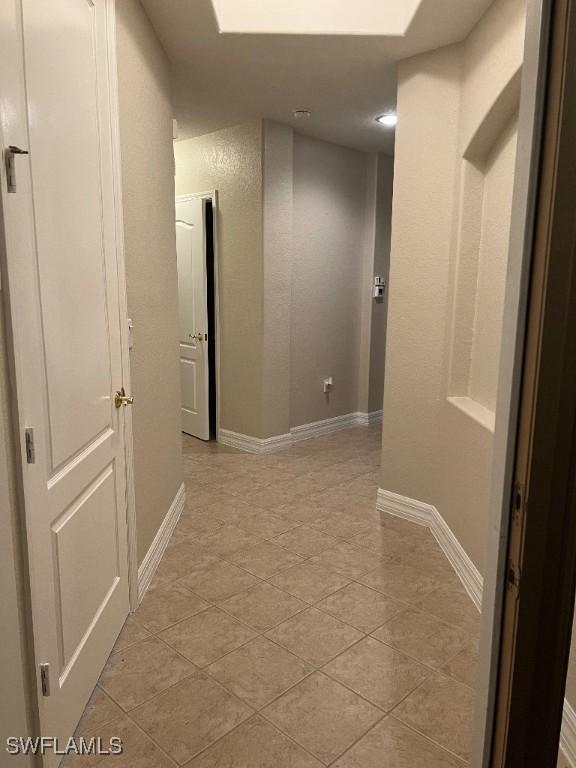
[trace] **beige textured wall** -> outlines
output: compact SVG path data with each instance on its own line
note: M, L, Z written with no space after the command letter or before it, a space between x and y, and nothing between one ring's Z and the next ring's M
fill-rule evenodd
M475 162L483 167L479 154L497 150L497 161L506 171L494 174L487 198L509 206L512 138L504 139L517 104L518 92L503 100L501 94L510 94L509 84L516 81L522 58L524 7L520 0L496 0L466 42L407 60L399 65L398 122L396 143L389 302L384 400L382 488L435 505L473 561L482 570L484 543L487 529L493 430L447 400L449 395L473 395L473 391L451 392L450 363L453 352L453 323L459 258L463 256L459 236L468 211L462 199L463 157L475 136ZM503 215L488 235L501 260L495 273L500 274L507 247L509 220ZM493 357L498 356L499 336L489 331L493 338ZM465 225L481 229L482 215ZM505 186L497 188L501 178Z
M294 247L292 305L291 425L295 426L358 411L358 372L360 360L361 298L366 242L366 226L371 226L366 204L370 156L330 143L295 134L294 141ZM334 379L334 390L328 397L323 393L322 380L331 375Z
M231 431L258 437L264 436L262 421L263 273L262 158L262 121L254 121L193 139L175 142L176 176L176 195L214 190L218 191L217 230L220 332L220 426Z
M476 288L475 329L470 357L469 396L493 412L496 407L501 332L504 304L509 224L510 223L518 120L514 119L505 130L487 157L484 172L484 189L481 219L482 225Z
M293 250L293 148L294 134L291 127L272 121L263 122L263 295L263 324L262 437L286 434L290 429L290 417L291 396L290 392Z
M117 6L117 27L120 123L128 311L135 324L135 344L131 354L132 387L135 400L133 408L135 486L137 517L138 559L142 561L182 482L179 363L177 319L177 285L174 213L174 165L172 149L172 112L168 61L138 0L122 0Z
M374 253L372 275L379 275L388 280L389 272L394 161L393 157L380 154L377 159L377 175ZM387 284L383 300L372 300L370 304L372 313L370 344L368 412L381 411L383 400L386 341L386 331L389 287Z

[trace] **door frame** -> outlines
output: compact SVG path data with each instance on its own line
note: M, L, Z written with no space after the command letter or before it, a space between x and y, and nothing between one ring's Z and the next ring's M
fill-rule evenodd
M490 766L497 768L505 765L556 766L562 719L566 678L571 643L576 581L576 390L576 232L574 228L574 201L576 197L576 154L572 139L576 126L576 102L570 96L576 87L576 3L572 0L545 2L544 37L548 52L541 91L545 101L542 148L534 160L540 162L535 187L537 195L531 252L532 264L528 321L515 455L511 467L517 495L516 513L512 515L505 560L516 577L503 602L501 618L503 636L497 682L494 738Z
M35 307L21 307L16 299L16 286L20 277L15 260L16 255L10 244L10 212L4 208L3 252L2 277L4 283L7 354L11 391L10 416L14 427L12 435L6 435L6 440L12 440L14 445L14 468L18 490L18 516L21 520L21 530L14 530L13 535L21 541L21 563L15 563L15 570L21 571L23 584L27 596L25 633L30 652L25 672L29 677L28 693L34 717L34 729L39 731L38 714L40 705L38 659L36 654L30 588L33 577L27 555L27 537L28 525L26 484L26 452L24 442L25 414L17 393L23 391L25 376L22 366L22 347L28 343L29 331L26 316L36 311ZM110 125L113 195L111 217L115 231L116 278L118 287L118 304L120 335L120 367L124 386L130 391L129 331L128 326L121 176L116 40L116 0L102 0L105 4L105 27L103 31L106 53L97 63L108 84L108 105ZM9 76L13 84L12 96L17 107L7 134L0 123L0 142L2 151L8 143L16 143L24 147L28 147L28 118L26 104L24 63L20 44L22 28L22 8L20 3L13 3L14 11L9 20L7 35L13 52L12 71ZM122 438L124 442L126 495L127 565L129 600L131 611L136 609L138 591L135 504L133 458L132 415L128 407L123 414ZM27 233L28 248L35 248L30 191L24 190L25 199L22 205L22 225ZM18 174L28 182L30 172L28 162L18 162ZM1 181L4 199L6 186L5 168L2 161Z
M510 262L505 307L492 483L491 514L487 554L472 768L512 765L556 766L556 762L543 762L543 732L549 759L558 745L568 649L574 603L574 564L569 565L569 547L560 542L575 542L576 532L566 520L563 535L558 537L559 526L550 507L542 503L552 486L532 463L528 472L528 443L534 436L533 427L540 418L540 433L536 435L540 459L569 451L550 427L547 434L541 425L544 417L555 418L549 402L535 400L545 386L561 401L569 417L575 401L559 387L562 358L561 344L549 341L554 331L563 342L574 330L562 324L570 310L568 297L560 295L556 316L544 307L546 282L543 278L550 253L543 253L542 230L553 227L551 179L559 118L558 92L563 86L560 62L566 52L562 15L566 21L566 7L571 5L574 26L574 3L569 0L528 0L518 148L510 246ZM528 603L518 598L527 591L533 596L545 585L553 585L553 593L564 599L564 615L547 614L534 597ZM548 531L555 537L556 554L565 561L566 576L563 580L542 562L543 539ZM556 287L570 284L569 257L557 251L555 255ZM547 368L543 368L538 344L548 334ZM531 502L541 505L530 513L525 488L530 487ZM547 662L544 670L538 645L546 645ZM516 634L518 615L524 615L520 635ZM526 536L528 519L532 521L531 542ZM557 272L564 268L564 280L557 281ZM519 459L524 461L524 478L519 471ZM514 735L511 744L507 744L511 726ZM556 420L557 434L565 438ZM509 566L515 579L509 579ZM561 33L554 41L550 35Z
M105 0L107 4L107 35L108 69L110 96L110 109L112 144L112 157L116 230L116 247L118 271L122 373L125 390L132 394L132 387L130 361L130 334L127 292L123 205L119 103L116 19L116 0ZM137 525L134 472L133 423L132 408L124 408L124 433L127 499L126 504L128 547L129 600L132 613L138 608L139 600Z
M215 189L208 191L178 195L175 198L175 203L185 202L196 199L209 200L212 202L213 219L214 293L215 329L216 336L215 340L216 388L216 442L219 442L220 431L221 427L220 421L221 417L221 367L220 363L221 359L221 333L219 297L219 272L218 233L218 191Z
M521 81L521 97L505 301L500 359L488 531L485 562L477 694L473 735L472 768L488 768L491 764L491 748L494 730L500 652L503 641L501 620L506 587L508 535L512 510L516 437L519 417L524 347L526 333L539 161L544 115L544 82L547 70L548 26L551 0L528 0L524 52Z

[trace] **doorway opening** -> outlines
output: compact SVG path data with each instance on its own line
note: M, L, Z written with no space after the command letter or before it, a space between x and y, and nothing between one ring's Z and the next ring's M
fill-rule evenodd
M206 253L207 293L208 328L208 352L209 406L209 433L211 441L216 439L217 425L217 394L216 371L216 293L214 239L214 212L212 199L207 199L205 207Z
M217 269L215 249L215 193L203 193L176 197L176 235L178 282L180 365L180 373L182 408L182 433L205 441L217 439Z

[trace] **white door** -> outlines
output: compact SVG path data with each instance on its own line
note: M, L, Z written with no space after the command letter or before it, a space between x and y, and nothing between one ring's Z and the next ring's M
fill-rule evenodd
M205 223L205 200L200 197L178 198L176 202L176 234L178 279L180 362L182 401L182 431L205 440L209 439L209 392L208 327Z
M110 27L114 6L107 0L21 0L21 24L16 14L12 32L22 45L14 48L25 67L25 99L22 83L9 82L9 95L1 96L3 144L18 144L31 154L15 157L17 191L8 192L6 174L2 173L2 199L5 212L9 286L14 338L19 425L21 440L35 658L41 734L66 740L73 732L129 610L126 504L127 494L123 408L116 409L112 395L123 384L119 275L110 91ZM60 758L49 754L43 765L56 766ZM8 116L7 109L23 108L21 118ZM18 90L22 102L9 100ZM25 429L30 437L26 455Z

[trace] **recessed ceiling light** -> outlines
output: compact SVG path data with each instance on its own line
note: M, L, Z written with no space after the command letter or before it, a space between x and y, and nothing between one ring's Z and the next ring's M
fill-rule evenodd
M310 118L312 113L309 109L305 109L299 108L301 109L296 109L293 111L293 115L295 119L306 119Z
M394 113L388 113L380 116L376 118L376 121L381 124L388 127L392 127L396 126L397 122L397 115Z

